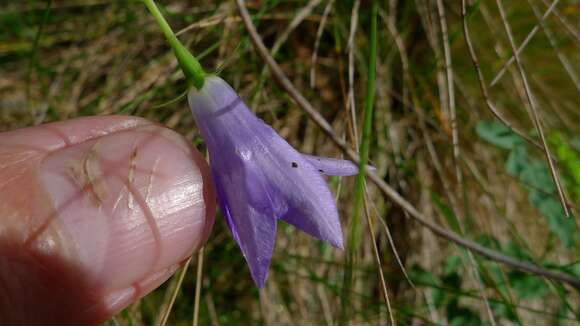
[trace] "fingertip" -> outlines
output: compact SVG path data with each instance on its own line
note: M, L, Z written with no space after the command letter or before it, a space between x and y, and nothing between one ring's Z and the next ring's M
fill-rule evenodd
M0 216L3 230L0 245L17 257L0 266L0 283L17 275L2 272L17 268L34 276L34 283L28 276L25 290L15 283L11 293L0 293L0 302L18 303L26 301L26 311L41 311L54 309L54 320L82 320L84 324L93 324L110 316L151 291L171 276L182 262L206 242L213 225L216 206L214 190L209 167L201 154L182 136L160 125L140 118L115 116L84 118L1 133L0 146L4 167L0 172L0 179L5 180L0 197ZM35 321L39 317L27 313L23 320ZM59 302L50 302L51 293ZM31 258L22 262L23 255ZM33 308L40 305L45 310Z
M196 150L190 147L182 137L167 129L156 125L143 125L133 129L115 132L61 149L48 155L40 169L41 179L51 197L58 221L66 233L80 260L89 267L92 274L107 290L125 287L183 259L206 238L212 225L215 203L211 202L213 189L207 173L207 165Z
M42 196L34 197L33 201L43 200L48 203L43 209L36 209L33 214L25 213L24 205L10 207L18 214L27 215L19 221L27 221L30 229L26 233L25 245L33 250L50 250L50 257L70 262L82 277L92 298L100 293L103 299L100 305L108 313L119 310L163 283L187 257L201 248L208 238L214 223L216 201L210 170L203 156L182 136L162 126L145 120L128 117L92 117L10 132L9 138L20 141L19 145L43 149L35 152L38 158L26 168L34 171L8 185L11 196L21 198L24 204L28 189L37 189ZM22 150L18 147L6 147L3 136L0 144L7 152ZM127 289L134 289L139 285L139 290L129 296ZM79 313L88 309L79 306Z

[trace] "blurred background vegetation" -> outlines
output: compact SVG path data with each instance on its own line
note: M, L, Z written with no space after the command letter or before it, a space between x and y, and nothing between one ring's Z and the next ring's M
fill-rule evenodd
M417 0L413 1L379 0L377 94L373 120L370 159L380 176L430 219L490 248L524 260L580 277L580 238L574 217L566 218L543 150L525 140L493 115L491 108L533 141L541 142L531 109L536 110L573 216L580 206L580 24L580 3L575 0L561 0L545 20L540 19L552 3L548 0L503 1L506 17L518 47L535 28L536 32L520 55L533 103L532 109L517 64L511 64L495 85L491 84L513 52L496 1L467 1L466 19L488 97L484 96L464 35L460 1ZM352 290L344 294L345 253L310 238L289 226L280 224L269 281L261 293L255 288L240 252L222 220L218 220L204 252L203 270L197 254L180 285L175 277L107 323L114 325L149 325L161 322L175 289L180 289L166 324L173 325L192 324L198 284L199 325L332 325L342 322L354 325L385 325L391 319L380 290L377 268L384 271L394 320L401 325L445 324L454 325L510 324L529 325L571 325L580 322L580 301L578 289L490 262L440 238L413 221L369 183L366 199L376 237L371 237L365 224L352 271L354 279ZM187 86L159 29L140 1L104 0L14 1L0 1L0 131L88 115L127 114L141 116L177 130L201 149L205 149L183 96ZM293 83L355 148L360 136L368 73L370 0L254 0L246 2L262 38ZM169 0L158 2L170 23L208 71L217 72L235 87L254 111L301 152L338 157L342 154L277 85L252 47L233 1L199 1ZM329 179L338 203L345 235L352 229L354 178ZM378 267L373 257L373 241L377 244L382 263Z

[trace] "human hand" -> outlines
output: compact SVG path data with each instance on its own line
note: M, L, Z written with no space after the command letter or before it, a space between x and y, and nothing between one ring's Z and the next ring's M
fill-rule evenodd
M83 118L0 133L0 325L88 325L100 323L157 287L173 274L184 260L204 244L214 222L215 199L208 166L203 157L180 136L168 129L139 118L113 116Z

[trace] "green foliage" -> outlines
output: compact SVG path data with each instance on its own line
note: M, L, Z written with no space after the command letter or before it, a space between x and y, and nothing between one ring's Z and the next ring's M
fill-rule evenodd
M580 155L577 150L575 151L564 139L561 133L555 132L548 136L550 144L554 150L558 158L559 165L565 182L570 190L570 194L574 202L578 202L580 199Z
M468 298L479 298L478 292L474 290L465 290L464 279L466 279L466 274L461 257L453 254L445 260L442 271L439 275L425 270L418 266L414 266L409 272L411 278L413 282L423 287L430 288L431 292L430 298L435 308L442 309L446 312L446 317L450 325L481 325L485 323L478 314L463 303ZM479 265L482 274L487 271L488 278L484 278L484 284L498 291L502 300L494 299L489 299L494 316L499 320L504 320L517 324L521 324L515 308L522 308L526 301L532 301L545 300L550 293L550 289L547 284L542 278L516 270L502 271L496 263L485 261ZM491 247L520 260L532 262L532 256L526 249L514 242L503 245L492 235L485 234L479 237L477 242L487 247ZM559 316L566 316L566 311L571 307L566 301L567 290L563 287L556 287L562 302ZM580 275L580 264L575 264L565 268L549 263L543 265Z
M444 201L437 193L431 193L432 199L435 204L439 209L443 215L449 225L453 231L457 233L461 233L461 229L459 221L453 211Z
M435 307L439 309L443 308L446 313L446 317L449 325L482 325L482 321L477 313L461 302L463 294L457 291L452 292L447 289L461 289L462 285L461 257L454 255L447 258L442 275L436 275L433 273L425 270L418 266L414 266L410 271L410 278L419 285L431 287L431 299Z
M548 292L548 287L542 279L524 272L514 270L507 272L508 282L518 299L542 299ZM510 242L502 248L502 251L511 256L523 261L532 261L530 254L526 252L526 250L514 242ZM501 278L499 274L498 268L496 268L494 276L498 279L498 283ZM500 286L501 290L506 290L505 285Z
M369 157L373 119L373 113L375 102L375 85L377 53L377 42L378 0L373 0L371 5L370 34L370 46L368 68L367 93L365 99L364 124L363 123L359 154L360 155L359 170L355 183L354 195L355 197L353 219L351 225L352 228L348 240L348 253L345 260L346 267L343 284L343 291L341 301L343 315L348 315L349 308L349 298L351 290L351 283L353 282L352 269L355 262L360 240L360 217L362 216L363 202L366 201L365 196L365 169ZM345 323L344 319L340 323L341 325Z
M526 188L530 202L534 205L545 219L551 232L557 236L565 247L572 248L580 239L573 219L566 217L556 194L556 187L549 172L549 168L545 160L533 158L528 152L527 145L523 139L502 123L494 121L484 121L477 124L476 131L479 137L498 147L509 151L505 165L506 171L511 175L518 178L521 184ZM559 134L555 134L549 138L557 147L556 153L561 161L560 165L570 170L572 175L564 185L570 187L575 192L580 190L580 159L576 153L572 151Z
M512 150L517 146L524 144L524 140L521 137L514 133L505 125L495 121L483 121L478 123L476 127L476 131L479 136L489 142L495 145L504 149Z

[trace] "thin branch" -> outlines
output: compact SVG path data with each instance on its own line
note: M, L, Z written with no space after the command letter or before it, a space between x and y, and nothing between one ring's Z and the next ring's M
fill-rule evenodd
M371 218L371 213L369 208L368 199L366 184L364 186L364 195L365 199L363 203L364 203L364 210L369 231L372 241L373 252L376 262L378 270L379 278L384 299L386 304L392 326L396 325L393 315L393 311L390 300L387 288L385 277L382 268L382 264L379 252L375 234ZM398 255L395 253L396 257ZM380 218L377 219L381 220Z
M491 82L490 87L493 87L501 78L507 69L514 61L516 57L521 54L521 53L537 32L539 30L540 26L544 21L550 14L556 6L560 0L554 0L550 7L546 11L543 16L539 20L539 21L529 33L518 49L513 51L515 54L510 57L508 61L504 63L504 64L496 76Z
M570 22L555 8L553 11L554 16L557 18L557 22L559 22L563 27L574 39L577 43L580 43L580 34ZM546 0L542 0L542 1L548 8L551 4Z
M199 251L197 257L197 261L196 284L195 291L194 308L192 325L197 326L199 319L199 310L201 294L201 289L203 278L203 270L204 250L203 246Z
M404 275L407 280L412 287L416 289L414 284L409 277L407 272L403 264L392 237L391 233L387 224L384 220L379 218L378 220L381 222L385 230L389 244L390 245L396 260ZM379 14L381 17L389 27L389 31L393 32L391 29L395 30L394 34L397 36L396 28L392 22L392 20L383 10L379 8ZM401 51L405 51L403 43L401 37L395 37L397 44L397 46ZM404 76L408 76L408 66L405 65L406 61L406 57L402 59L404 68L403 71ZM389 13L394 13L396 8L394 4L390 9ZM374 206L375 211L378 209ZM378 215L378 211L374 213Z
M451 204L452 210L456 216L461 217L462 215L455 197L448 182L444 175L442 165L439 159L426 125L424 110L419 106L414 89L413 82L408 71L404 69L404 78L409 87L414 105L413 110L417 113L420 129L424 137L427 149L434 167L443 186L445 194ZM475 279L484 302L484 306L491 324L495 326L496 322L487 297L477 263L471 251L467 251L467 255L473 275ZM445 20L443 4L438 0L439 12L439 21L441 25L441 31L443 35L444 42L448 45L447 29ZM456 120L452 78L452 74L450 80L448 75L448 82L451 81L451 85L447 85L449 105L452 109L452 118ZM398 45L403 43L400 41L397 44L403 66L408 65L408 58L404 47ZM459 152L456 152L457 156L454 159L459 187L463 189L463 181L461 173L458 167ZM394 39L400 39L400 35L397 31L392 19L388 18L388 26ZM448 74L453 73L450 68L451 60L449 48L444 52L446 69ZM458 220L461 232L463 233L463 227L460 219ZM453 129L457 133L456 122ZM433 51L437 51L436 44Z
M398 265L400 267L404 277L414 290L417 290L416 286L409 276L396 247L396 246L388 225L382 218L378 218L378 219L382 226L385 231L386 236L387 234L387 239ZM375 215L379 216L378 208L373 204L373 210ZM408 212L403 211L405 215Z
M204 19L197 21L181 29L176 32L176 36L181 36L181 35L196 29L202 29L222 24L228 24L239 23L241 20L241 18L237 16L234 17L228 16L228 13L219 13L212 16L208 17ZM273 14L265 14L260 17L260 21L285 21L293 19L294 16L285 13L279 14L271 13ZM304 21L319 22L322 18L314 14L304 18Z
M422 0L415 0L417 12L422 23L426 38L433 52L434 58L434 63L437 68L435 78L436 83L438 87L439 103L441 110L441 122L444 123L443 129L446 131L450 128L450 112L448 95L449 95L447 80L445 72L445 61L443 51L439 37L442 28L437 24L436 19L438 15L437 10L433 10L433 5L434 1ZM391 16L388 20L395 22L395 16ZM415 88L411 82L407 88ZM402 56L404 52L400 52Z
M506 33L515 58L517 69L518 70L523 83L526 96L532 115L535 126L539 134L543 147L550 169L551 175L556 186L562 207L566 216L570 218L570 213L565 194L560 181L559 174L553 161L549 149L540 119L536 108L534 99L526 76L518 54L511 30L503 5L500 0L496 0L496 1L504 27Z
M459 163L459 140L454 88L453 73L447 23L445 13L445 8L442 0L437 0L438 15L443 41L445 66L447 81L447 86L449 106L451 118L453 157L455 168L456 179L460 189L460 194L464 194L463 187L463 178ZM472 267L471 269L477 282L478 288L483 299L485 309L488 315L489 320L493 326L496 326L495 318L488 300L477 264L471 251L467 251L467 255ZM461 215L458 207L454 207L456 217ZM428 134L423 122L424 133ZM443 175L440 171L440 178L444 181ZM463 229L462 223L459 221L460 228ZM451 191L447 195L451 199Z
M452 139L453 155L457 183L461 186L463 183L463 179L459 163L460 162L459 157L460 153L459 146L459 140L455 99L453 76L453 70L451 58L451 52L449 42L448 29L445 14L445 9L442 0L437 0L438 13L443 41L445 66L447 80L448 102L451 118Z
M535 274L557 281L567 283L575 287L580 287L580 278L572 275L544 268L535 264L518 260L464 238L453 232L446 229L431 221L383 180L378 174L368 168L366 174L383 194L406 211L421 225L428 228L435 234L470 250L484 257L520 270ZM257 32L243 0L236 0L240 15L256 51L270 68L273 76L280 85L296 103L343 152L350 159L354 162L359 162L359 158L356 152L349 148L348 144L337 135L329 124L312 105L294 86L268 52Z
M512 131L521 137L529 143L542 150L543 146L531 138L524 132L520 130L511 124L496 107L491 100L482 71L481 72L479 61L472 42L469 29L467 22L466 8L465 1L463 0L461 13L462 17L464 37L466 42L471 59L475 69L483 98L486 105L495 117Z
M572 65L563 52L559 48L555 38L550 29L544 22L541 18L539 10L534 3L530 0L528 2L535 15L539 21L539 23L551 46L554 50L560 62L574 84L577 90L580 91L580 80L576 74Z
M299 10L282 33L276 40L270 51L270 55L275 58L284 44L292 33L305 19L309 17L314 9L320 4L321 0L310 0L304 7ZM264 83L268 75L268 67L264 66L260 74L260 77L258 83L257 91L252 104L252 107L256 107L261 96Z
M417 98L414 91L412 91L412 98L419 120L419 126L425 140L426 146L438 176L443 186L445 194L449 201L454 215L458 218L459 230L463 235L463 225L460 219L462 216L456 197L454 196L449 183L445 177L443 166L440 161L432 139L427 128L424 110L419 106ZM489 301L485 293L480 273L472 252L468 250L467 254L472 272L475 279L484 302L484 306L488 315L491 325L495 326L496 324L495 319L490 306ZM462 186L461 182L459 185Z
M311 89L315 87L316 79L316 67L320 43L326 24L329 15L335 0L329 0L324 10L323 14L317 33L313 51L311 59L310 82Z
M182 284L184 277L192 259L191 255L187 260L182 269L179 275L177 283L175 284L169 304L165 309L163 313L162 318L159 324L161 326L167 325L166 324L173 306Z
M375 88L377 64L377 56L378 50L377 33L378 9L379 7L378 0L373 0L371 7L370 49L369 52L367 90L365 101L365 106L362 136L360 150L361 160L359 164L359 172L356 183L355 200L355 218L360 213L360 202L362 201L364 205L364 210L370 235L372 239L373 252L376 260L381 287L392 326L396 325L393 314L386 283L382 268L382 266L370 213L368 202L365 173L366 171L365 167L368 160L373 116L376 94ZM357 219L353 219L353 222Z
M355 0L352 8L349 35L347 43L348 61L348 87L349 85L348 94L348 103L347 105L351 121L353 141L355 148L358 151L359 146L358 141L358 137L356 113L356 105L354 95L354 75L355 71L354 62L354 53L355 49L354 38L356 34L358 23L358 13L361 0Z

